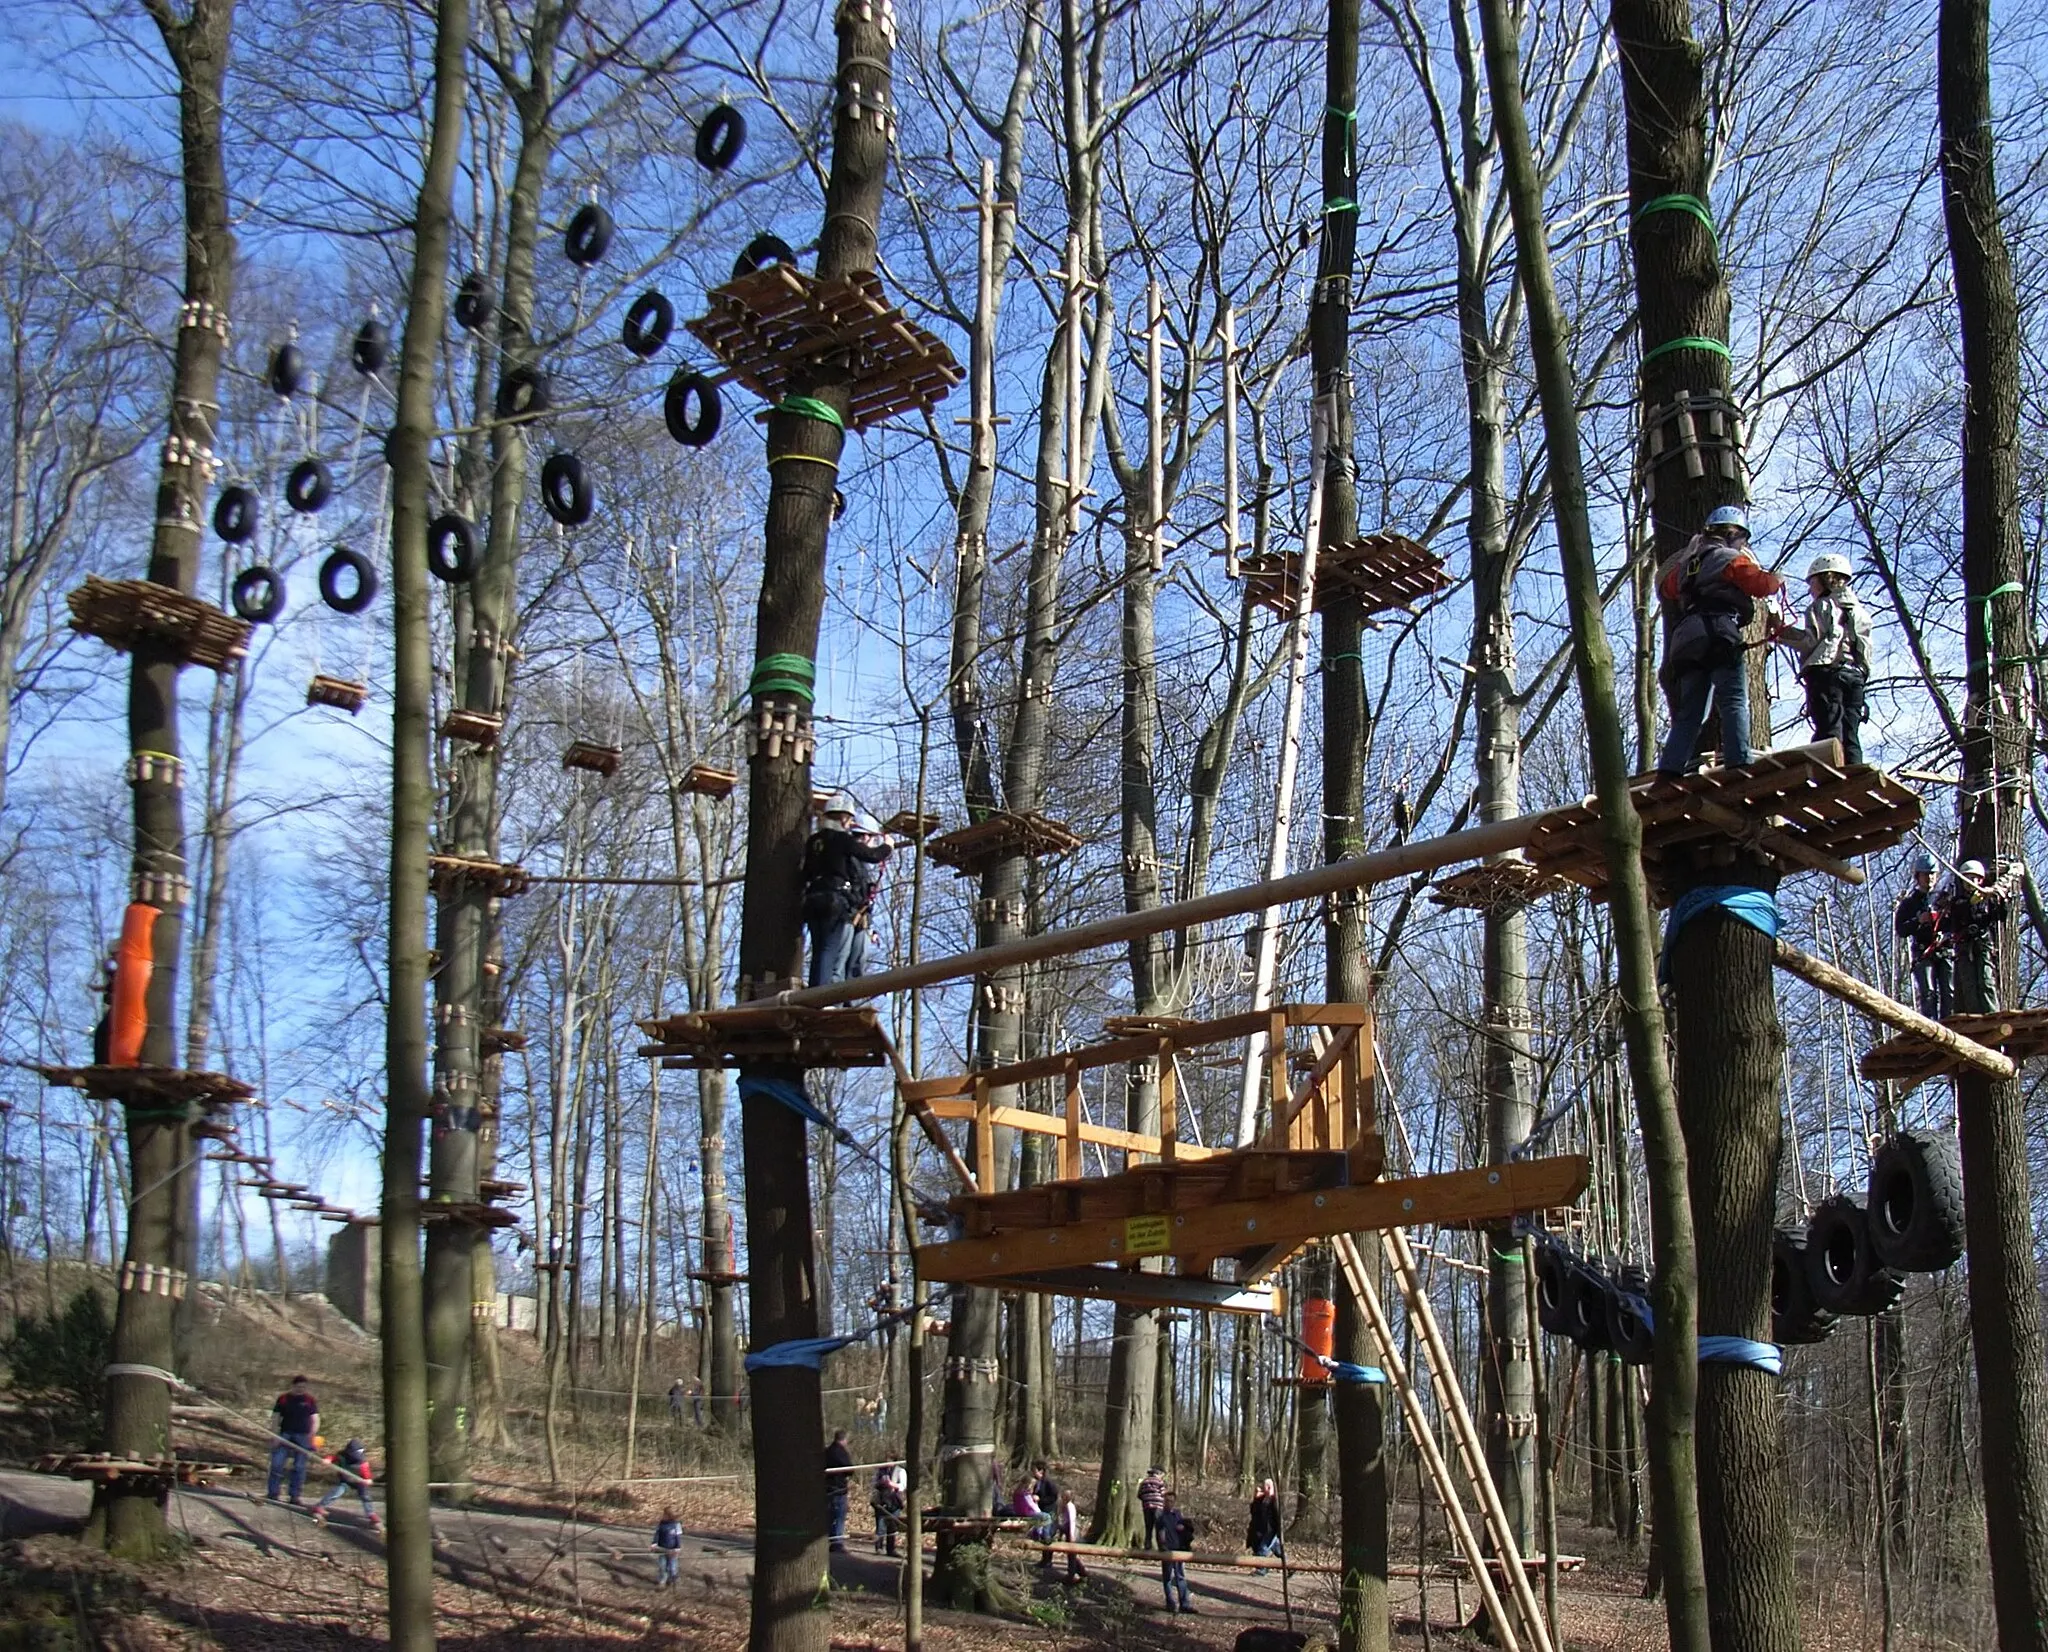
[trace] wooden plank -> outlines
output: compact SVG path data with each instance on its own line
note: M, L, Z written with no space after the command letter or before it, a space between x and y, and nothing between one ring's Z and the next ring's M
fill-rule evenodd
M1177 1072L1173 1058L1173 1042L1170 1036L1161 1036L1156 1057L1159 1066L1158 1085L1160 1127L1156 1151L1163 1161L1172 1163L1178 1149L1178 1115Z
M991 1122L998 1126L1129 1151L1157 1154L1159 1147L1158 1137L1095 1124L1077 1118L1070 1124L1064 1117L1008 1106L991 1106L988 1111ZM927 1103L919 1102L938 1120L974 1120L981 1116L974 1102L957 1098L947 1098ZM1226 1149L1202 1147L1182 1142L1177 1149L1182 1160L1200 1161L1219 1156Z
M1970 1039L1779 939L1775 943L1775 962L1781 968L1887 1024L1923 1040L1951 1058L2000 1080L2014 1077L2018 1068L2008 1056Z
M974 1092L972 1123L976 1181L979 1188L985 1191L993 1191L997 1185L996 1176L993 1121L989 1082L985 1076L977 1079Z
M1455 1172L1279 1195L1269 1199L1220 1202L1155 1218L1104 1219L921 1246L916 1252L919 1277L928 1281L962 1283L1048 1267L1131 1261L1142 1255L1223 1255L1348 1232L1402 1225L1434 1224L1469 1226L1575 1202L1587 1185L1588 1163L1584 1155L1567 1155Z
M1340 1029L1337 1036L1326 1047L1287 1103L1284 1111L1273 1119L1266 1134L1267 1145L1277 1147L1287 1145L1288 1134L1295 1119L1311 1097L1349 1050L1355 1057L1359 1036L1359 1027L1349 1026Z

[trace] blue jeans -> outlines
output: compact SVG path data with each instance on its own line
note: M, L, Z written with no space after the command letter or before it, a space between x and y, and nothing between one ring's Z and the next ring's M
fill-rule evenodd
M1162 1582L1165 1594L1165 1606L1170 1612L1176 1608L1176 1589L1178 1593L1178 1610L1185 1611L1190 1610L1190 1597L1184 1562L1173 1561L1162 1564Z
M1256 1558L1284 1558L1281 1539L1274 1536L1255 1546L1253 1553Z
M1659 773L1669 776L1685 773L1694 766L1700 732L1707 714L1710 699L1720 718L1723 762L1730 767L1747 765L1753 758L1749 740L1749 709L1742 655L1738 652L1724 662L1682 666L1673 671L1669 688L1671 727L1658 762Z
M312 1435L308 1433L283 1433L273 1448L269 1462L267 1496L276 1499L289 1474L289 1496L294 1503L300 1500L308 1466L312 1453ZM302 1449L294 1449L284 1441L290 1441Z
M679 1580L679 1552L674 1550L658 1549L657 1554L658 1575L657 1580L658 1586L675 1585Z
M358 1485L346 1480L340 1480L321 1497L315 1506L317 1510L324 1510L341 1500L352 1491L358 1496L363 1514L374 1519L375 1511L367 1485Z
M808 985L819 986L860 977L865 971L867 945L867 928L849 917L810 923L811 963Z
M848 1515L849 1493L843 1490L828 1493L829 1539L831 1549L844 1550Z

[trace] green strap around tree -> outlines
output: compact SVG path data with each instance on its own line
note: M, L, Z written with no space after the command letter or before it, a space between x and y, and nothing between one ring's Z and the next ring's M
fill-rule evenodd
M1657 197L1646 203L1633 215L1638 223L1650 215L1665 212L1679 212L1696 218L1714 238L1718 249L1718 233L1708 204L1698 197L1689 194L1675 193Z
M1692 349L1716 354L1732 362L1732 352L1727 344L1717 339L1696 335L1687 335L1667 341L1644 353L1641 359L1641 365L1646 366L1652 361L1664 355L1681 350Z
M772 693L785 693L800 697L807 705L814 701L815 665L808 657L790 653L775 653L758 661L751 676L748 693L755 696Z
M790 395L777 404L776 411L810 418L826 422L843 431L846 427L843 417L829 404L816 398L806 396Z

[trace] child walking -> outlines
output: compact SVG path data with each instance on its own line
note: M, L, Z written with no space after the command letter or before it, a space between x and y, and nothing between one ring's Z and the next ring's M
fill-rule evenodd
M326 1460L339 1472L336 1482L316 1503L313 1514L316 1524L325 1526L328 1508L353 1489L359 1498L362 1511L371 1529L379 1528L381 1523L372 1503L369 1486L373 1477L366 1449L359 1439L350 1438L338 1453Z
M657 1557L657 1587L669 1587L679 1584L679 1557L682 1544L682 1526L673 1508L666 1508L654 1532L652 1547Z

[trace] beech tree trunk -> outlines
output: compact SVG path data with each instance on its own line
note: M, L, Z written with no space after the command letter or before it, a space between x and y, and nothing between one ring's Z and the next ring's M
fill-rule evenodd
M1957 302L1964 380L1961 498L1967 682L1959 805L1962 855L1991 865L2019 853L2034 724L2025 661L2037 651L2028 634L2027 563L2022 539L2019 470L2020 333L2013 274L2000 216L1989 65L1990 0L1941 0L1938 33L1938 83L1944 211ZM2030 1221L2031 1191L2021 1085L1964 1072L1957 1095L1966 1202L1969 1301L1983 1430L1983 1487L2000 1652L2048 1649L2048 1362ZM2012 1005L2017 988L2016 927L2008 922L1998 935L2000 1003Z

